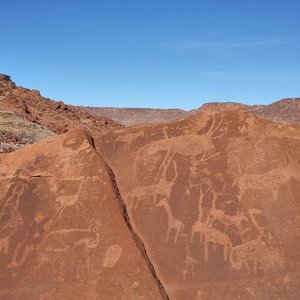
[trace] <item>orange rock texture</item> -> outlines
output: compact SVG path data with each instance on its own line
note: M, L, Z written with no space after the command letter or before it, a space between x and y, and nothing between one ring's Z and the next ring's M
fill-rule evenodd
M11 153L0 155L0 299L205 299L300 299L300 127L292 109L299 106L297 99L278 102L267 111L234 104L217 104L207 105L178 121L153 125L141 125L122 129L115 123L96 123L97 118L76 108L42 98L38 92L15 87L8 76L1 75L2 86L0 102L7 111L12 111L21 118L41 124L31 130L46 139ZM1 132L2 143L21 143L15 135ZM40 125L58 133L66 133L48 138Z
M115 131L101 138L96 144L104 158L114 171L121 195L126 204L133 228L143 239L150 258L167 293L171 299L294 299L300 298L300 221L299 217L300 207L300 127L274 123L242 110L208 110L200 112L184 120L168 124L134 127Z
M49 139L10 154L2 155L0 165L0 299L121 299L165 299L165 293L156 276L142 242L137 235L133 232L127 217L126 209L120 200L110 168L103 161L96 152L91 137L82 130L76 130L63 135Z

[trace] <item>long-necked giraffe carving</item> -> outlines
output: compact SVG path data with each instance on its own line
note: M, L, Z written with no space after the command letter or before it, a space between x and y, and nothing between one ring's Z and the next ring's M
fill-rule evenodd
M172 230L175 230L174 242L177 243L179 233L183 230L184 226L184 224L178 219L174 217L170 206L166 198L162 198L155 206L164 208L165 211L167 216L167 234L166 241L170 240L169 239L170 234Z

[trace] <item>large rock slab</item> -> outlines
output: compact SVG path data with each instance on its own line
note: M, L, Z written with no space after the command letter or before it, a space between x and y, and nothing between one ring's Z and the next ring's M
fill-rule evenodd
M110 169L97 154L93 145L93 139L82 130L75 130L64 135L58 136L27 147L10 154L3 154L0 158L0 299L150 299L160 299L166 297L146 253L142 242L132 230L125 208L120 199L113 175Z
M273 123L258 117L246 111L229 109L221 111L205 110L181 121L168 124L135 127L117 130L95 142L102 156L114 171L121 195L126 204L134 230L141 236L156 271L170 298L175 299L300 299L300 127Z

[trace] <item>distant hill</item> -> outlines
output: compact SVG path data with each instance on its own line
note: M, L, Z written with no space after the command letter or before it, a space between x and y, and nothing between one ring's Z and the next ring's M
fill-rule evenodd
M300 124L300 98L288 98L273 103L269 105L256 105L252 106L233 102L209 102L196 109L188 111L177 109L161 109L139 108L122 108L100 107L82 107L95 116L100 116L110 118L117 122L122 124L127 127L129 126L153 123L153 124L160 123L166 123L179 120L204 109L220 110L227 109L238 108L249 111L261 117L282 123L293 124Z
M125 108L103 107L82 107L89 112L97 116L101 116L113 119L113 120L126 126L126 127L139 124L158 123L169 122L183 118L189 113L183 110L177 109L162 109L140 108Z

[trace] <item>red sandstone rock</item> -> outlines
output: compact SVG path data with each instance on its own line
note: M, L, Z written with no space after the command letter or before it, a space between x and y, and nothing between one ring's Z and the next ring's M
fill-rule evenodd
M64 135L54 137L10 154L2 154L0 163L0 299L142 299L160 299L165 298L164 292L156 278L139 237L133 232L124 207L118 193L112 172L95 151L92 138L82 130L76 130Z
M216 111L208 109L182 121L168 124L135 127L117 130L96 142L102 156L113 169L121 195L126 204L133 227L144 242L150 258L162 283L171 299L300 299L300 293L300 157L300 127L273 123L241 110L222 110Z

